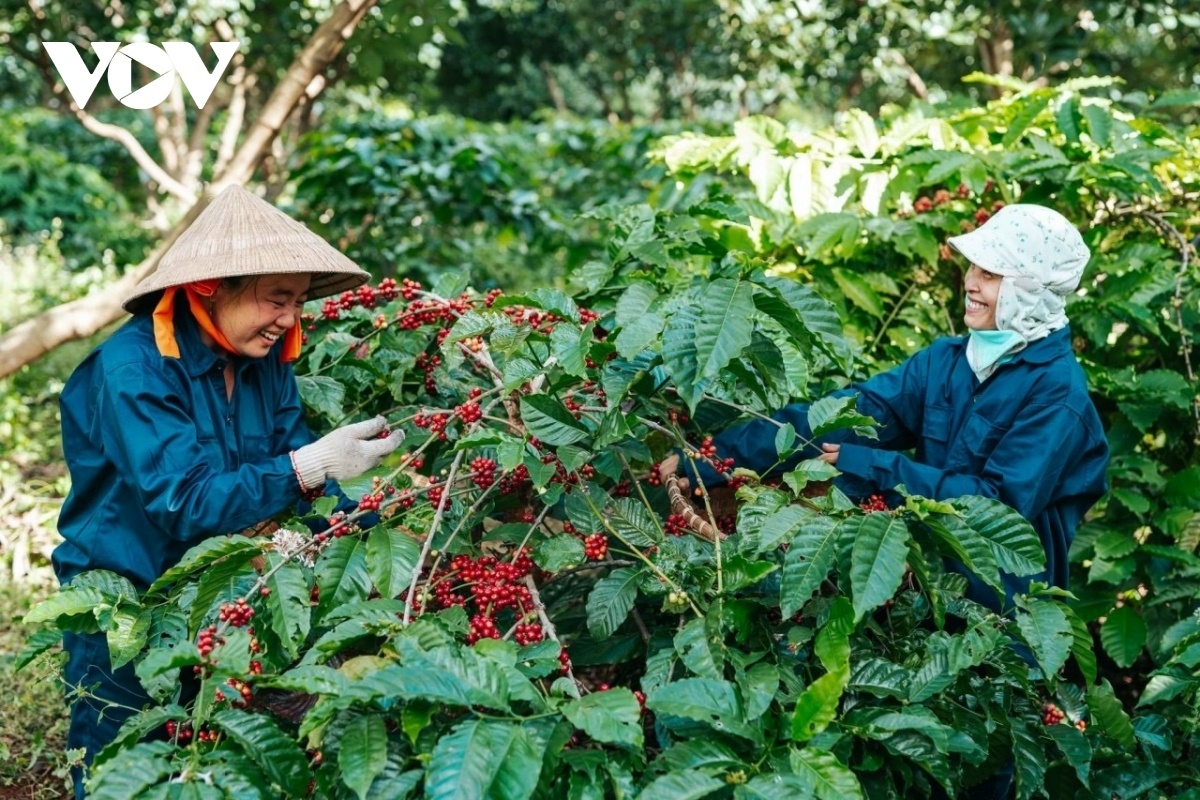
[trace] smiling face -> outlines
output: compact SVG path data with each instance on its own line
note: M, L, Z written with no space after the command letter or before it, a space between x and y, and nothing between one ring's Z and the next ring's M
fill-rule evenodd
M964 321L967 327L973 330L996 330L996 307L1002 276L987 271L972 263L966 274L964 284L966 295L966 306Z
M248 284L241 285L222 283L213 296L211 315L214 323L239 355L254 358L264 357L280 337L299 322L303 305L312 275L305 274L266 275L250 280Z

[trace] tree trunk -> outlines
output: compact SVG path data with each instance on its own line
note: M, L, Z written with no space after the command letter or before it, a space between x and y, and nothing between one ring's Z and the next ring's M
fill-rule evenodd
M977 37L976 43L980 56L982 69L987 74L1010 78L1014 73L1013 57L1014 45L1011 29L1005 19L998 15L991 18L986 27L986 32ZM990 87L991 93L998 98L1001 92L998 87Z
M551 65L544 59L539 62L539 68L543 77L547 90L557 113L564 114L568 111L568 107L560 85L552 70Z
M619 119L613 107L612 103L598 74L589 69L584 73L586 81L592 89L601 104L603 116L612 124L617 124Z
M631 101L626 80L626 73L623 71L618 71L612 76L617 87L618 95L621 101L622 107L618 115L621 122L628 123L632 121L633 113Z
M906 83L913 95L923 101L928 99L928 90L927 86L920 75L899 50L894 52L896 63L904 69L906 73ZM1011 62L1011 39L1010 41L1010 64Z
M673 70L676 89L679 93L679 105L682 117L686 120L693 122L696 118L696 110L694 93L695 79L689 72L690 60L687 53L679 53L673 61ZM663 79L663 94L664 98L671 96L667 80ZM665 99L663 105L666 105Z
M855 70L852 78L846 85L842 97L838 102L838 109L843 110L854 106L855 102L861 93L865 85L864 82L863 72L862 68Z
M213 196L229 185L247 183L295 107L306 98L305 89L337 56L367 12L379 0L343 0L316 31L295 59L267 102L240 148L209 188ZM0 336L0 379L64 343L91 335L119 318L122 314L121 303L139 281L154 271L161 256L198 215L205 202L199 201L191 206L184 217L142 263L129 271L114 284L87 296L52 308L16 326Z

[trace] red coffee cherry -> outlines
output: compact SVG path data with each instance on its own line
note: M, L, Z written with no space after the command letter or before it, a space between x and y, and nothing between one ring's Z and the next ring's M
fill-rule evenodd
M606 557L608 549L608 541L606 536L602 533L595 533L588 536L584 539L584 545L585 557L589 560L594 561L598 561L602 560Z

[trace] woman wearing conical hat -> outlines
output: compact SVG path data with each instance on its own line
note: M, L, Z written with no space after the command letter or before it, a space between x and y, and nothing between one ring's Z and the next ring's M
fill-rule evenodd
M360 286L370 276L308 229L239 186L222 191L162 258L157 271L139 284L123 306L135 316L82 361L61 394L63 447L73 484L58 521L63 541L52 554L56 575L65 584L87 569L106 569L128 578L142 592L200 540L253 526L323 490L340 495L343 505L353 507L332 481L350 479L374 467L400 444L401 435L386 436L382 417L346 426L317 439L306 425L291 363L298 356L301 342L300 316L303 302ZM82 699L73 706L68 746L86 748L87 760L114 737L122 722L149 700L130 665L112 670L105 635L64 634L67 682L92 688L99 700ZM77 775L76 794L82 798L82 784Z

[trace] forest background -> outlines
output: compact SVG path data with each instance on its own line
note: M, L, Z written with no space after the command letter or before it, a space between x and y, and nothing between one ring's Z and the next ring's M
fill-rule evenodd
M0 784L48 798L62 795L65 758L57 688L47 670L15 672L13 662L27 633L16 620L54 587L49 567L57 509L69 487L59 437L57 394L76 363L120 323L119 300L191 218L205 187L246 183L342 248L375 276L433 283L454 272L480 291L584 288L637 209L684 212L712 198L749 252L816 289L836 307L855 354L848 378L892 364L938 335L959 331L961 268L939 246L946 237L1017 197L1055 205L1079 222L1098 257L1072 310L1079 350L1113 442L1112 490L1073 549L1075 609L1093 626L1101 673L1133 716L1152 684L1161 703L1196 697L1195 657L1175 662L1176 646L1195 633L1200 583L1200 392L1195 373L1200 291L1194 258L1198 223L1197 125L1200 113L1200 9L1190 2L843 0L832 2L745 0L406 0L114 3L0 1L0 692ZM172 41L243 43L211 100L200 112L178 87L162 107L136 112L113 101L103 80L85 110L72 102L38 42ZM847 193L847 180L890 169L888 185ZM1196 735L1195 704L1172 722L1183 741ZM1164 734L1152 723L1137 730L1141 742Z

